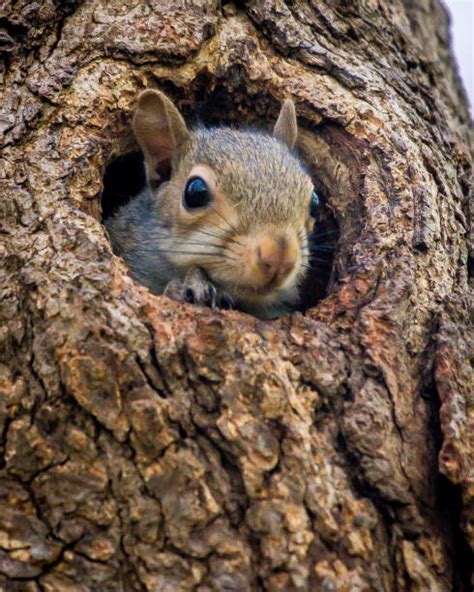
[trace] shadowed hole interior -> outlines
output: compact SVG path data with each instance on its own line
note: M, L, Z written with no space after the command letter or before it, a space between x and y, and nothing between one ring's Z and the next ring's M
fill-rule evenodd
M145 187L146 181L142 155L139 151L124 154L113 160L106 169L103 180L104 186L102 197L102 218L105 220L139 193Z

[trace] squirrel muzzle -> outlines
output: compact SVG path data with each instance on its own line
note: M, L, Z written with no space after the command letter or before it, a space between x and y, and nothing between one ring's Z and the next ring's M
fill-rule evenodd
M259 232L255 235L240 236L239 240L242 244L242 251L240 255L243 269L241 283L257 293L265 294L276 288L282 287L291 281L291 277L296 273L300 256L300 249L296 236L269 231L265 232Z

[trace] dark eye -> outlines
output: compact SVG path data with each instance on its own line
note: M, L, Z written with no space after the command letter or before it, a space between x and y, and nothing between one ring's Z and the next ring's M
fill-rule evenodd
M318 217L321 203L320 199L318 195L314 189L311 196L310 207L310 215L313 219Z
M211 201L211 195L207 185L203 179L196 177L197 178L190 179L187 184L183 196L183 204L186 209L191 210L201 208L208 206Z

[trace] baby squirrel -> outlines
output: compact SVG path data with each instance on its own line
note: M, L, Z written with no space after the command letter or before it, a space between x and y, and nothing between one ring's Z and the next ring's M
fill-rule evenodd
M105 222L115 252L126 261L133 277L156 294L165 294L176 300L214 307L237 308L264 319L277 317L298 302L298 289L309 267L309 240L319 203L311 178L300 161L291 151L297 139L297 124L295 108L291 100L284 101L272 135L256 131L240 131L225 127L188 129L183 117L168 97L158 90L147 89L140 94L133 122L134 133L143 152L148 183L146 189ZM164 172L171 169L170 179L160 184Z

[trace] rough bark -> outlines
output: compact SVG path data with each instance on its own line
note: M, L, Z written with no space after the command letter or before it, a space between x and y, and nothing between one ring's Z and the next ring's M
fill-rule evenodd
M217 0L22 1L0 3L3 149L1 154L2 236L1 366L0 585L6 590L176 591L203 590L443 591L468 589L474 523L472 457L473 409L467 326L467 199L470 169L469 117L448 46L446 13L437 0L304 1L260 0L221 5ZM116 157L135 149L128 122L136 93L150 84L168 91L188 116L212 104L212 118L230 122L271 124L285 95L294 96L302 128L301 149L341 229L330 294L307 312L267 323L237 312L215 312L153 296L131 280L123 263L112 252L99 215L104 168Z

